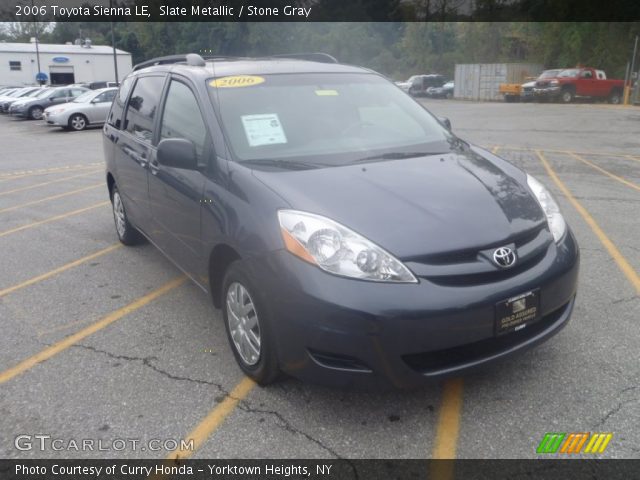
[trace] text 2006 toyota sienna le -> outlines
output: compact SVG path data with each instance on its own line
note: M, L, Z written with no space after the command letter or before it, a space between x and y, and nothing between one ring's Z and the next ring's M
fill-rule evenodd
M332 62L330 57L205 60L194 54L146 62L125 79L104 127L107 179L118 237L129 246L145 236L214 298L213 303L222 309L230 346L242 371L263 385L276 379L280 372L318 382L345 385L412 387L505 358L550 338L568 322L575 300L579 258L578 246L553 197L539 181L503 159L463 141L413 99L376 72Z

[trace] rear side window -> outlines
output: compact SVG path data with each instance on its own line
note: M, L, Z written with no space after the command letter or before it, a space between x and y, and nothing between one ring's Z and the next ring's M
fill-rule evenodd
M117 94L116 99L113 104L107 121L109 125L110 125L120 130L122 117L126 100L135 79L135 77L128 77L123 81L122 85Z
M96 102L102 103L103 102L112 102L116 95L117 91L113 90L112 91L108 91L101 94L96 98Z
M153 134L153 125L156 117L164 83L164 77L159 76L139 77L130 97L123 126L125 130L140 140L151 144Z
M203 158L207 142L207 130L199 108L197 100L190 88L183 83L173 80L170 85L165 104L161 128L161 139L176 138L182 138L190 140L194 143L198 159L198 163L202 165L206 163Z
M64 89L65 90L59 90L52 93L51 97L52 99L65 98L68 96L68 90Z

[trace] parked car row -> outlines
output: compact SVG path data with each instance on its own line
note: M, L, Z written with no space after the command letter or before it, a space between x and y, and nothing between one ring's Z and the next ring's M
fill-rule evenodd
M71 85L60 87L7 87L0 90L0 112L32 120L39 120L44 119L48 125L58 126L64 129L75 130L82 130L91 125L102 125L105 121L112 102L117 92L118 87L110 87L93 90L79 85Z
M499 90L507 102L520 101L560 101L564 103L570 103L577 97L608 101L613 104L620 104L623 97L624 81L608 79L604 71L588 67L578 67L578 68L546 70L534 80L521 84L501 84Z
M442 75L434 74L427 75L415 75L410 77L407 81L401 82L395 82L397 86L407 93L412 96L419 97L417 96L436 98L453 98L454 88L454 81L446 81Z

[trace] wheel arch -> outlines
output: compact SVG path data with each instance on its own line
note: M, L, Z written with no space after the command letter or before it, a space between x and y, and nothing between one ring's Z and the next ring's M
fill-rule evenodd
M107 172L106 180L107 182L109 197L112 202L113 199L113 188L116 184L115 179L111 172Z
M219 244L214 247L209 256L208 270L209 276L209 282L210 290L214 306L219 309L222 305L222 289L225 274L230 264L242 258L236 249L227 244Z

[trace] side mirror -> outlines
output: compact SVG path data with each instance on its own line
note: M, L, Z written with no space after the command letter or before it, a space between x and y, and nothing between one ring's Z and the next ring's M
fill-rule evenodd
M452 126L450 121L449 118L445 117L438 117L438 119L443 126L449 131L452 131Z
M157 156L158 163L162 165L176 168L193 170L197 169L197 158L194 143L189 140L180 138L162 139L158 145Z

